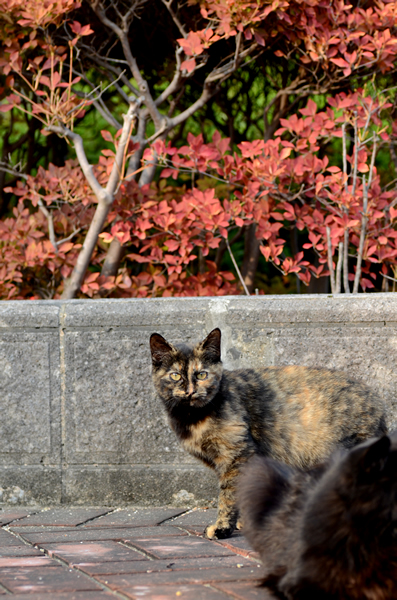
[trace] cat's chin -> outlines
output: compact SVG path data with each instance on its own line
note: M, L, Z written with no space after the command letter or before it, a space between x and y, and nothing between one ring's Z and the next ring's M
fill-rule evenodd
M207 399L191 399L189 403L190 407L195 408L202 408L208 405L211 402Z

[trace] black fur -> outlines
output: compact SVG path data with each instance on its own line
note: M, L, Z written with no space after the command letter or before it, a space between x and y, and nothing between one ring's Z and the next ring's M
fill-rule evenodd
M264 583L277 597L292 600L391 600L397 598L397 432L389 435L367 441L350 450L338 450L329 461L310 472L303 472L264 457L253 457L246 466L239 483L238 496L245 534L254 548L259 552L264 565Z

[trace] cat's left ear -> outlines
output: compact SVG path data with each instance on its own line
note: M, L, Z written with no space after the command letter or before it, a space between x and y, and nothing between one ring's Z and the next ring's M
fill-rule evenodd
M219 362L221 359L221 332L219 328L214 328L216 329L212 330L201 344L201 348L207 360L214 362Z
M379 474L384 468L389 455L391 444L390 438L386 435L371 443L365 443L351 450L351 459L353 463L357 465L360 474L365 477L370 477Z
M161 364L165 359L169 358L172 353L175 352L175 348L170 343L166 341L164 337L157 333L153 333L150 338L150 346L152 357L152 361L154 365Z

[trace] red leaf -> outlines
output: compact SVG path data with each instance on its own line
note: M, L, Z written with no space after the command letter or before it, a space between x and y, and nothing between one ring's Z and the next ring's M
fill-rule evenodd
M182 70L186 70L188 73L193 72L196 66L196 62L194 58L182 62L180 68Z
M100 132L104 140L108 142L113 142L113 138L111 134L108 130L101 130Z
M340 58L336 58L336 59L331 58L330 61L342 68L349 68L349 63L347 63L344 59Z

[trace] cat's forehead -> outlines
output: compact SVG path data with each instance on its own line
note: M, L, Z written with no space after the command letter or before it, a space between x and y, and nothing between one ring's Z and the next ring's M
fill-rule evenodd
M196 345L196 347L185 345L179 345L176 347L177 351L174 357L173 365L181 370L186 369L189 371L200 370L203 365L202 354Z

